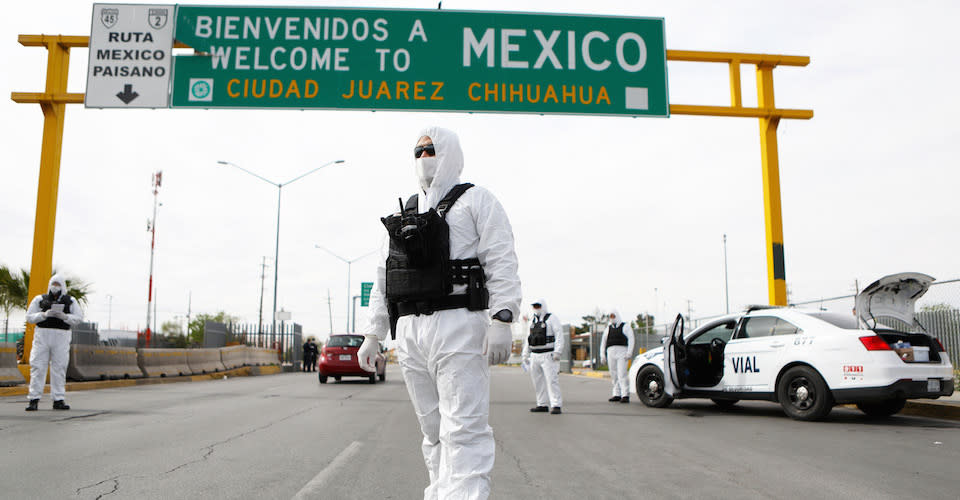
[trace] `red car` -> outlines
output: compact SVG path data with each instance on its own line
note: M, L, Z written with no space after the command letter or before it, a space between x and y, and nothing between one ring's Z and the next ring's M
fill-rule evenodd
M332 377L339 382L343 376L354 376L368 378L370 384L375 384L378 376L381 382L386 380L386 359L383 353L384 349L381 344L375 362L376 372L372 373L361 369L358 361L357 352L364 339L363 335L331 335L319 353L318 374L319 381L322 385L327 382L328 377Z

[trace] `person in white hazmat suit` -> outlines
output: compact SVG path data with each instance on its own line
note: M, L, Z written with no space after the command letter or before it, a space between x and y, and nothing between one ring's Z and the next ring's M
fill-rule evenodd
M399 213L381 219L388 231L387 251L378 266L371 298L369 320L362 331L366 337L358 352L361 367L373 372L378 342L394 332L401 371L423 434L422 450L430 481L424 492L424 499L486 499L489 495L495 451L493 432L489 424L490 366L507 361L512 344L510 324L518 313L522 297L512 229L503 207L488 190L459 182L464 162L458 136L450 130L432 127L422 130L413 152L421 192L408 200Z
M623 322L618 311L614 310L610 315L610 321L601 341L602 350L601 357L601 363L608 363L609 371L612 381L612 396L608 401L612 402L629 403L629 386L627 365L632 355L635 341L632 329L628 323Z
M553 414L561 414L562 398L559 381L559 361L565 348L567 335L563 335L561 321L553 314L548 311L545 300L541 300L532 304L535 315L531 323L530 332L524 342L522 356L524 364L529 364L531 376L536 394L536 406L530 409L531 412L549 412Z
M36 411L43 391L49 365L51 396L53 400L53 410L69 410L70 408L65 402L65 379L69 358L69 350L72 336L71 328L82 321L83 312L78 302L67 293L66 281L57 274L49 280L48 293L36 296L27 309L26 322L36 325L30 355L30 379L27 411Z

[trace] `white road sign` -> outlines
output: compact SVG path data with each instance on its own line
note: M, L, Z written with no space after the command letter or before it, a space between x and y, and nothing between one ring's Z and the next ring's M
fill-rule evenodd
M94 4L89 45L89 61L85 101L85 107L92 108L168 108L175 15L175 5L113 4Z

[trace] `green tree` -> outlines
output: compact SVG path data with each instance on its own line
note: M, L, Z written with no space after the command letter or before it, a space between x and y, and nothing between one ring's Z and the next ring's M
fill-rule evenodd
M30 274L28 270L22 269L15 271L6 266L0 266L0 307L5 313L5 324L4 329L6 333L10 312L17 310L27 310L31 297L29 297L29 288ZM88 301L88 296L92 293L90 284L78 279L65 279L69 295L82 305L86 305ZM51 275L58 274L55 269Z
M223 310L214 315L204 313L200 313L189 322L188 329L188 340L193 345L199 345L203 342L205 322L212 321L222 323L228 323L237 322L237 317L226 314Z

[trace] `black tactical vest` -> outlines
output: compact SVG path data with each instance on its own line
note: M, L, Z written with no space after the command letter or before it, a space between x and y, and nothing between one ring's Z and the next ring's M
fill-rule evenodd
M49 293L43 295L40 304L40 309L45 312L50 310L53 304L61 304L64 306L63 311L66 315L70 313L71 299L68 294L61 292L59 297L54 297ZM70 325L58 318L50 317L36 324L37 327L57 329L66 330L70 330Z
M528 337L528 344L534 352L540 352L535 348L545 348L549 346L548 350L552 350L555 339L555 335L548 335L547 321L552 313L548 313L541 319L536 320L530 327L530 333Z
M468 182L453 187L438 204L437 208L424 213L418 213L417 194L408 199L401 212L381 219L388 232L390 239L389 255L386 262L386 279L385 290L391 321L391 332L395 334L396 321L401 316L412 314L430 314L439 310L463 308L474 311L487 309L489 296L485 284L485 276L478 258L458 260L450 259L449 227L445 220L445 215L461 195L474 185ZM467 285L467 294L450 295L454 285Z
M623 332L624 323L622 322L615 326L611 324L608 331L606 347L615 346L619 345L624 346L628 346L628 340L626 336Z

